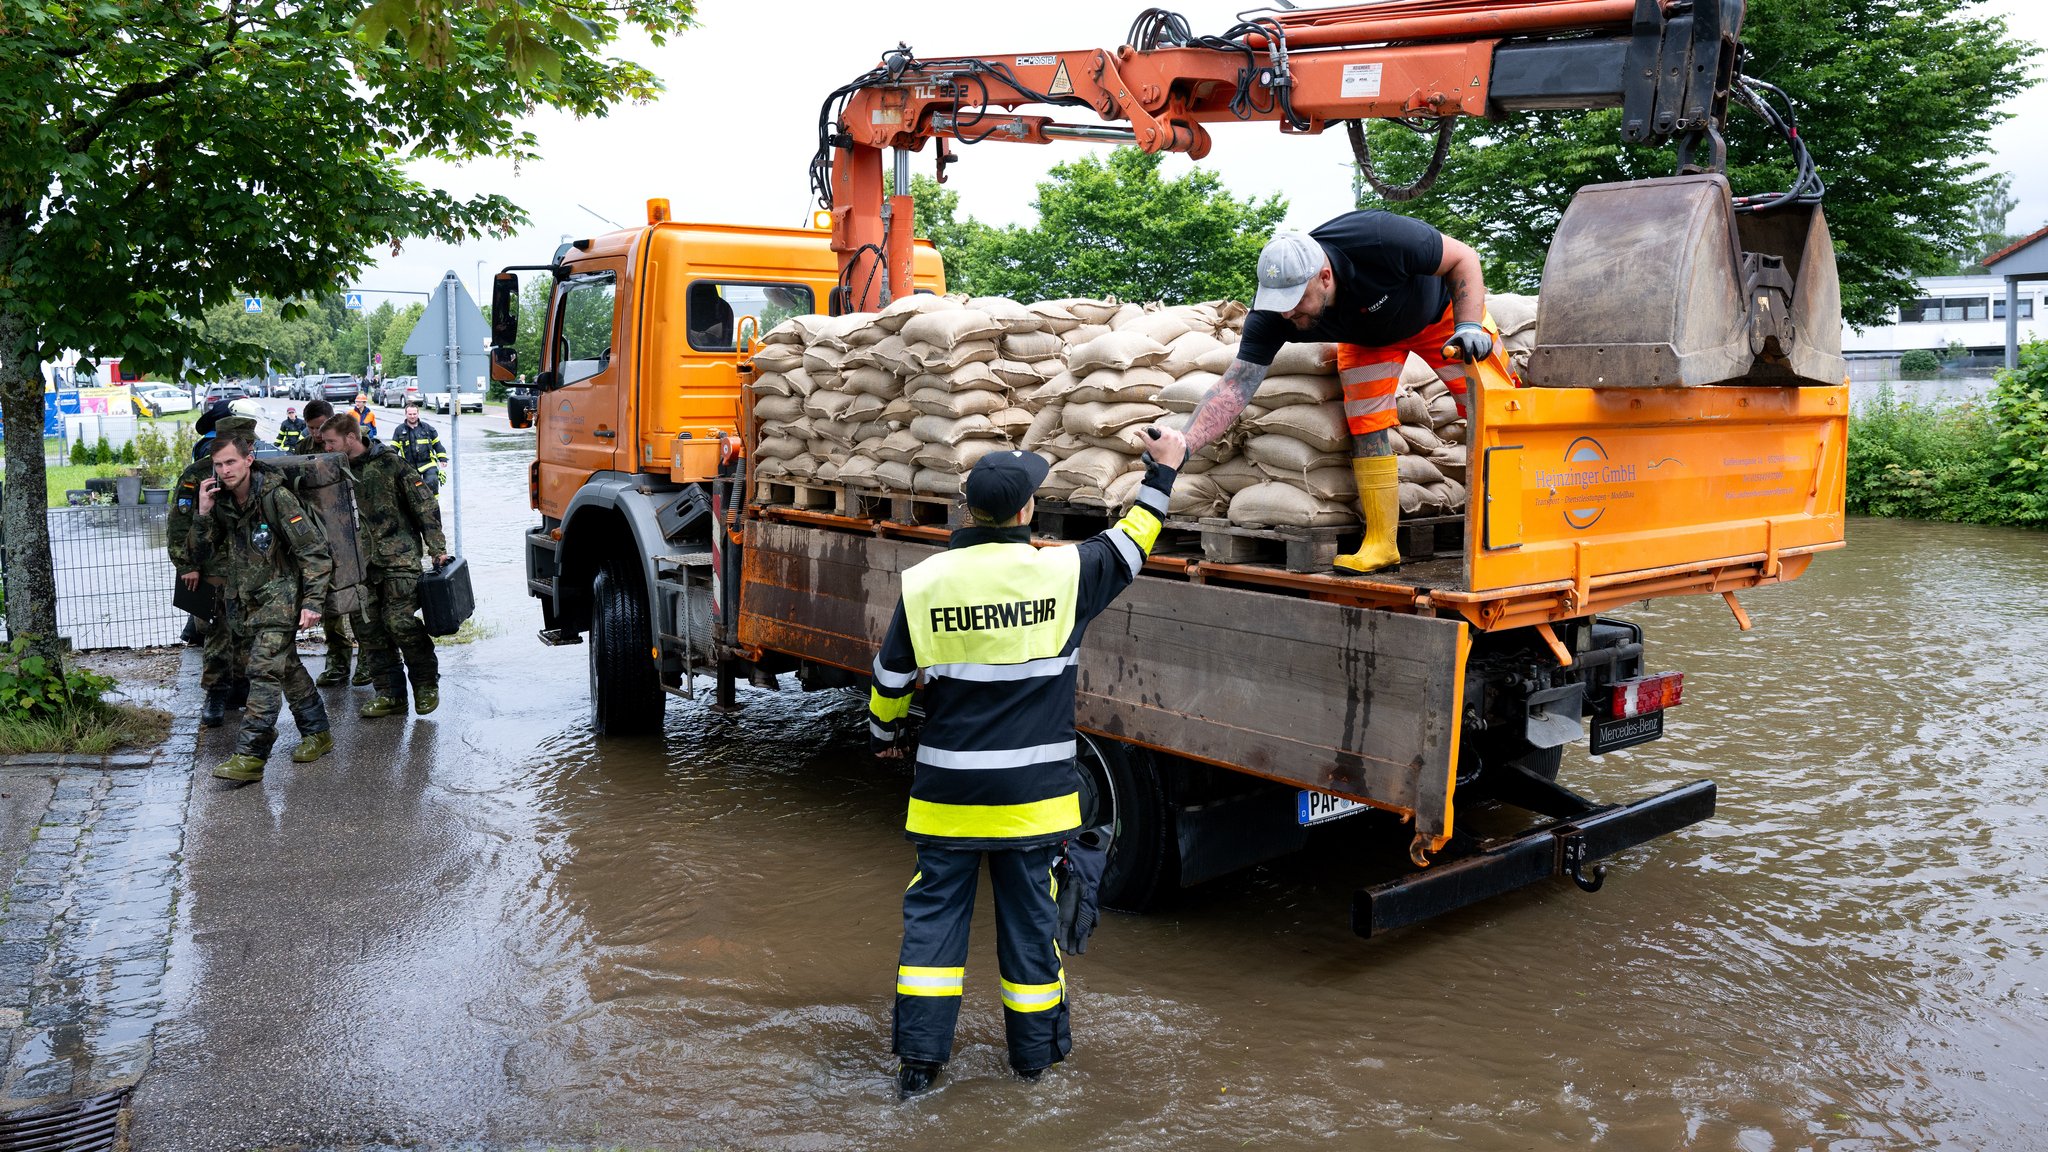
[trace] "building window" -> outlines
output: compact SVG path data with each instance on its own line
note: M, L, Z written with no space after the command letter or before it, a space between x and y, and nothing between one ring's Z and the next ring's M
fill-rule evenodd
M2031 321L2034 317L2034 296L2019 296L2018 301L2018 318L2023 321ZM2002 297L1993 297L1992 302L1992 319L2000 321L2006 320L2006 300Z
M1943 319L1950 322L1969 321L1983 321L1989 318L1989 297L1970 297L1968 298L1948 298L1943 301Z
M1942 300L1921 298L1903 304L1900 309L1899 323L1916 323L1930 321L1938 321L1941 317Z

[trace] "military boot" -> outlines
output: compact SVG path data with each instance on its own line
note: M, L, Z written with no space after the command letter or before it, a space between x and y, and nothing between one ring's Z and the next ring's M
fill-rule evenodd
M206 690L200 718L202 725L211 728L220 727L224 722L229 692L227 688L216 688Z
M264 771L264 758L251 753L238 752L228 758L212 771L212 777L239 782L256 782L262 779Z
M354 686L368 686L374 684L374 678L367 667L359 666L350 682Z
M406 706L403 700L381 692L359 708L359 716L363 718L380 718L405 712Z
M413 692L414 699L413 710L417 715L428 715L435 711L439 705L438 681L415 686Z
M331 732L322 731L306 735L291 753L291 759L294 763L305 764L315 762L333 750L334 742Z
M247 705L251 691L251 681L246 678L236 678L231 683L225 704L227 708L233 710L241 710Z
M316 694L303 701L291 703L294 720L303 738L291 754L292 762L301 764L312 763L333 750L334 745L324 700Z
M351 679L350 662L345 654L337 657L331 652L324 670L316 677L315 683L322 687L338 686L348 683Z

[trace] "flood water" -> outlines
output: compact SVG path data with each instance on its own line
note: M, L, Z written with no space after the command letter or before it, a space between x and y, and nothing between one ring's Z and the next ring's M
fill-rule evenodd
M1757 628L1740 634L1719 599L1656 603L1625 614L1647 625L1652 668L1686 671L1686 698L1661 742L1596 760L1568 755L1563 780L1601 799L1629 799L1707 776L1721 787L1714 821L1615 857L1605 890L1588 896L1560 880L1370 942L1348 932L1349 900L1377 825L1354 819L1320 830L1305 853L1186 892L1164 913L1108 917L1086 955L1069 959L1075 1055L1035 1085L1006 1075L987 892L980 902L959 1043L942 1090L906 1105L894 1101L888 1037L902 888L913 864L900 833L907 777L866 757L862 702L848 695L746 690L737 717L672 700L662 738L600 744L586 728L585 648L541 648L518 554L530 437L465 433L465 531L491 638L445 658L463 693L409 737L417 766L378 778L354 817L369 838L388 807L410 828L388 893L360 892L363 939L342 978L293 1012L318 1076L392 1142L471 1140L524 1147L1186 1149L1345 1147L1820 1149L2048 1147L2048 648L2048 536L1945 525L1852 521L1850 550L1821 557L1802 581L1743 597ZM240 961L215 936L225 897L199 893L180 969L200 990ZM285 819L288 789L264 797Z

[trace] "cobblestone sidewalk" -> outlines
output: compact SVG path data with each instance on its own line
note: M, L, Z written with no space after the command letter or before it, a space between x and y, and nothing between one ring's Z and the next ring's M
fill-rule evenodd
M134 1085L149 1060L153 1028L163 1007L163 983L175 910L185 816L197 735L199 651L185 650L176 693L161 703L175 716L168 741L156 751L105 757L19 757L0 763L0 791L32 802L47 793L47 805L33 825L19 869L0 880L8 883L0 910L0 1051L7 1061L0 1073L0 1113Z

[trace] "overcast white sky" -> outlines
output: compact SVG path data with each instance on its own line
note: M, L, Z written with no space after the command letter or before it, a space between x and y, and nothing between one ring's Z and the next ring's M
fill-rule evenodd
M628 227L643 222L646 198L668 196L677 219L780 225L801 225L810 211L806 166L814 148L818 108L826 92L865 70L901 38L923 57L1114 47L1146 0L1036 0L1017 6L942 0L900 0L865 10L814 0L700 0L700 26L657 49L639 42L616 52L649 65L668 85L662 100L586 121L552 113L533 120L544 158L521 167L491 160L462 166L420 165L415 174L459 194L502 191L528 210L533 225L514 239L458 247L415 240L398 257L385 256L361 281L366 288L427 290L451 268L471 287L503 264L544 262L564 235L582 237L610 230L597 214ZM1315 138L1284 138L1271 124L1214 125L1215 147L1205 161L1237 195L1284 194L1291 206L1288 224L1306 229L1350 207L1349 150L1342 131ZM1035 185L1053 163L1079 155L1082 145L1031 146L989 143L967 148L948 174L964 213L994 224L1029 221ZM2048 82L2012 102L2012 118L1993 131L1990 166L2013 174L2019 205L2008 226L2024 232L2048 223L2048 149L2039 144L2048 118ZM1981 9L2005 16L2015 36L2048 44L2048 5L2038 0L1986 0ZM1251 0L1175 0L1198 34L1221 32ZM1086 110L1067 110L1063 119L1094 122ZM915 159L916 171L930 172L930 149ZM1168 171L1184 170L1188 161L1175 156Z

